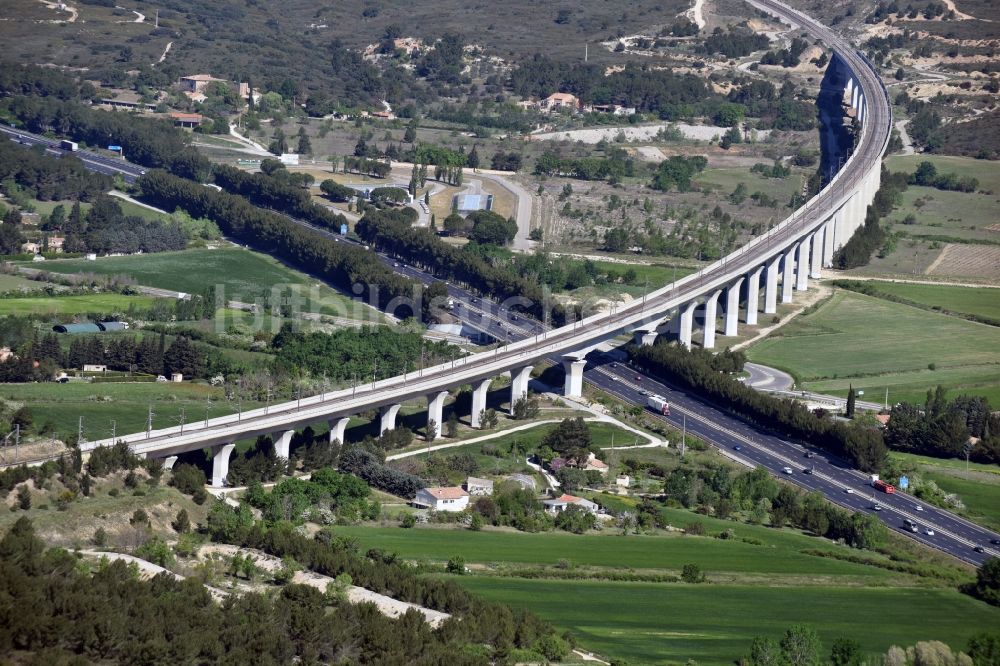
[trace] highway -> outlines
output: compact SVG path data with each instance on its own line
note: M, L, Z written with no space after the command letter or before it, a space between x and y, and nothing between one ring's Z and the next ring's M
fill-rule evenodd
M46 153L59 157L70 155L80 160L88 170L111 176L120 176L128 183L133 183L146 172L145 168L122 159L109 157L86 150L69 151L60 148L60 140L55 140L6 125L0 124L0 132L6 135L11 140L29 147L39 145L44 146Z

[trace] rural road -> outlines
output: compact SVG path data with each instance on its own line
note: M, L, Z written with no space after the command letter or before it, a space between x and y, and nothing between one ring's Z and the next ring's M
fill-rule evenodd
M786 391L791 389L794 384L794 378L789 374L774 368L754 363L747 362L743 368L750 373L746 381L746 385L759 390L770 391Z

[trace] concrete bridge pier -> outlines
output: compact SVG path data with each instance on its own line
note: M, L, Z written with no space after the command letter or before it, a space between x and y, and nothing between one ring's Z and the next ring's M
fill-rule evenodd
M427 396L428 406L427 436L428 440L435 439L441 436L442 432L443 416L443 409L444 403L448 395L448 391L441 391L432 393Z
M717 324L717 311L718 301L722 291L721 289L713 292L706 297L704 316L703 343L703 348L707 349L711 349L715 347L715 343Z
M274 445L276 457L288 460L290 457L290 446L292 437L296 431L293 430L289 430L285 431L282 431L276 439L274 439Z
M225 486L226 478L228 475L228 471L231 454L235 447L234 443L224 444L212 446L213 458L213 467L211 483L212 487L220 488Z
M776 313L777 295L777 287L778 269L782 256L779 254L769 260L766 266L765 289L765 295L764 314L770 314Z
M392 430L396 427L396 418L401 407L402 406L398 403L382 406L380 409L380 421L379 434L380 436L387 431Z
M472 411L470 421L472 428L480 428L482 425L481 417L486 408L487 400L487 396L492 378L487 378L474 385L472 396Z
M178 459L178 456L174 455L175 456L169 456L163 460L163 470L172 470Z
M794 272L795 254L800 245L798 242L783 252L782 257L782 280L781 303L791 303L794 284Z
M808 287L809 255L812 237L811 235L799 242L797 249L796 272L796 281L795 290L800 291L806 291Z
M724 336L734 336L738 334L739 309L741 288L746 279L741 277L727 287L726 292L725 321Z
M565 374L564 389L564 395L567 397L582 397L583 371L586 364L586 360L573 357L567 357L562 360Z
M346 428L350 420L347 416L342 418L329 420L329 429L328 437L331 444L336 441L342 444L344 443Z
M820 279L822 275L823 251L825 240L825 225L819 228L811 237L811 260L809 277L813 279Z
M764 269L762 265L753 271L747 274L747 285L746 289L747 297L745 321L746 325L757 325L758 319L760 280L761 274Z
M690 349L692 345L692 336L694 312L698 304L697 301L692 301L681 307L679 319L680 327L678 335L679 340L686 348Z
M831 269L834 251L834 232L836 224L836 219L839 215L839 211L830 219L826 221L823 227L822 262L822 267Z
M511 387L510 414L513 415L515 403L519 400L526 398L527 394L530 377L533 366L525 366L525 367L511 371Z

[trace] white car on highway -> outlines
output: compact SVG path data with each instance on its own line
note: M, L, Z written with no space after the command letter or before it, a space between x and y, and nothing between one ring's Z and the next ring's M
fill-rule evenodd
M855 494L855 491L851 488L846 488L845 491L846 494Z
M924 530L925 535L930 536L934 536L935 534L934 530L929 528L928 528Z
M782 469L783 473L789 475L793 474L793 469L790 467L788 467L787 466Z

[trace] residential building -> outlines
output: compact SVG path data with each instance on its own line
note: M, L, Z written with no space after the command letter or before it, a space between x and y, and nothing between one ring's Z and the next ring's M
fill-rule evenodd
M599 511L598 505L592 501L563 493L560 497L542 501L542 503L547 513L557 514L562 512L571 506L577 506L595 514Z
M220 82L227 83L225 79L216 78L208 74L198 74L194 75L184 76L179 79L178 83L183 92L200 93L210 84L214 82Z
M0 349L0 363L5 362L12 357L16 356L10 348L5 346Z
M557 92L552 94L538 104L542 110L549 111L565 109L569 109L575 111L579 110L580 106L580 101L576 96L569 93L561 93Z
M488 496L493 494L493 490L494 484L492 480L479 478L470 476L467 480L466 485L466 491L473 496Z
M83 372L87 372L102 373L107 372L107 366L102 364L84 364L82 368Z
M433 509L438 511L459 512L465 510L468 506L470 494L460 487L430 487L418 490L412 504L417 507Z
M24 242L21 247L21 252L35 254L39 253L40 249L40 244L33 242Z
M581 467L586 471L596 471L603 475L607 475L609 468L607 464L600 460L592 453L590 453L587 462Z
M174 123L175 126L186 128L195 128L199 126L204 122L204 118L201 114L193 113L172 112L167 115Z
M630 487L631 483L631 477L628 475L620 475L615 479L616 486L624 488Z

